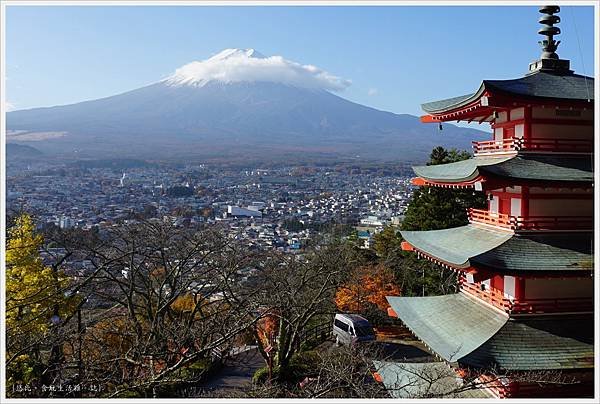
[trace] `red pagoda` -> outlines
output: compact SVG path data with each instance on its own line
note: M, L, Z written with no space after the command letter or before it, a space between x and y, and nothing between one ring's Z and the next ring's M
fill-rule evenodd
M525 77L509 80L484 80L475 93L421 105L427 114L421 118L424 123L455 121L490 123L493 130L493 140L473 143L474 156L467 160L449 164L415 167L415 185L433 187L467 188L486 193L488 209L469 209L469 225L434 231L402 231L402 248L458 272L460 293L430 297L388 297L390 315L397 316L430 350L450 364L460 374L478 374L479 380L495 380L489 387L496 397L593 397L594 352L593 213L594 79L573 73L568 60L560 59L555 52L560 42L553 38L560 33L558 6L540 7L543 41L541 58L531 64Z

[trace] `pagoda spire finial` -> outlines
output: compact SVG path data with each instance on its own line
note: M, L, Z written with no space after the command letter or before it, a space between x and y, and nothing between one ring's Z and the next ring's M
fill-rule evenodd
M569 60L560 59L556 52L561 41L554 40L554 36L562 33L559 27L553 25L560 23L560 16L554 15L561 11L559 6L544 6L539 8L539 12L543 14L538 20L542 27L538 31L539 34L543 35L547 38L538 42L542 48L542 52L539 60L529 64L529 74L542 71L559 74L570 74L573 72L569 70L570 64Z
M544 6L539 9L539 13L546 14L539 18L539 23L543 25L538 31L538 33L547 37L547 39L538 42L542 47L543 51L539 59L559 59L558 55L555 53L561 41L554 40L554 36L561 33L561 29L552 25L560 23L560 16L554 15L560 12L560 6Z

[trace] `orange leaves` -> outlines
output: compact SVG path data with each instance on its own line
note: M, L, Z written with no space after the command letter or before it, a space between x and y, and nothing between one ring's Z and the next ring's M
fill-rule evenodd
M273 343L273 337L278 331L278 319L275 315L269 314L262 318L258 321L256 326L257 330L257 334L260 339L261 344L265 347Z
M394 277L392 272L382 265L360 267L352 272L348 281L337 290L335 301L337 308L342 311L355 312L360 312L365 309L368 303L376 305L380 309L385 311L389 305L385 296L400 296L400 290L394 282Z

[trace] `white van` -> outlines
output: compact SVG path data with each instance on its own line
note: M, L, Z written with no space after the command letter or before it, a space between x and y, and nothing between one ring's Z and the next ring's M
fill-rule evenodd
M358 342L373 341L376 339L375 334L371 325L367 319L359 315L353 314L336 314L334 319L333 328L333 334L337 344L353 345Z

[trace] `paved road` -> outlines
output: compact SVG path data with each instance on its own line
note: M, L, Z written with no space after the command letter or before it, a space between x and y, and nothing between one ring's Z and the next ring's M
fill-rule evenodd
M252 377L257 369L265 366L265 362L256 348L252 348L246 351L236 354L230 359L226 360L225 364L218 372L198 386L198 390L203 390L207 393L211 393L217 392L221 395L236 391L243 390L251 386L252 381Z

